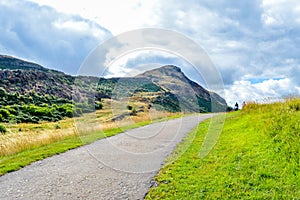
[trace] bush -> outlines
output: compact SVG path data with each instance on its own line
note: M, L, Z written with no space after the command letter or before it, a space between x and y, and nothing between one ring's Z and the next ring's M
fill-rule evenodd
M233 108L231 106L227 106L227 107L226 111L229 112L233 111Z
M131 114L130 115L136 116L137 114L137 112L135 108L134 107L131 111Z
M78 117L82 115L83 113L81 108L76 108L78 107L74 108L73 113L72 113L74 117Z
M7 110L2 108L1 110L0 108L0 113L4 118L8 118L10 114L11 113Z
M101 110L103 108L103 104L100 102L96 101L95 104L95 109L97 110Z
M55 127L55 129L61 129L61 126L58 124L56 124Z
M5 106L5 108L9 113L13 115L17 115L17 112L15 108L11 106Z
M23 122L28 123L38 123L41 121L50 121L48 122L59 121L65 117L69 117L69 118L81 116L84 113L89 113L95 111L95 109L99 110L103 108L103 104L99 101L95 101L95 106L91 105L86 102L79 103L75 105L70 101L62 99L54 99L49 102L46 100L40 99L36 101L32 101L32 97L27 95L17 95L13 94L11 100L12 98L12 102L9 106L5 98L0 97L0 122L4 122L21 123ZM46 98L44 97L40 96L40 98ZM1 87L0 92L1 94Z
M5 134L7 131L6 127L4 125L0 124L0 133Z
M60 112L60 117L62 118L64 116L71 117L69 118L73 117L74 105L72 104L67 103L67 104L62 105L58 107L58 111Z
M75 108L76 106L76 110L79 109L81 109L82 113L89 113L95 111L95 110L94 106L89 104L86 102L82 103L76 103Z

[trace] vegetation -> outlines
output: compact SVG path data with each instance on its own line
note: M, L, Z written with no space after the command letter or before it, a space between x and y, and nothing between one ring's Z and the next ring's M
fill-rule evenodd
M0 122L9 122L16 123L27 122L38 123L41 121L57 121L62 119L65 117L72 117L73 115L78 116L82 114L82 110L80 108L76 108L72 103L66 103L58 105L54 103L52 104L42 103L39 105L35 105L31 103L25 104L22 100L26 101L30 97L25 97L22 95L15 98L9 102L5 101L6 97L10 97L11 95L6 93L2 94L2 99L5 99L1 102L0 109Z
M169 113L152 110L151 114L146 112L140 112L133 115L129 115L117 122L112 121L113 115L112 110L108 109L110 101L104 101L105 108L92 113L84 114L83 116L74 118L67 118L58 122L42 122L38 124L27 123L13 124L6 123L6 129L10 132L2 136L0 133L0 175L12 171L17 170L35 161L69 150L105 137L108 137L124 131L128 129L141 126L161 120L169 119L182 116L179 114Z
M177 98L175 94L168 92L166 92L162 95L156 96L158 97L154 99L153 102L155 106L155 109L160 110L165 110L171 112L180 112L181 110L180 103Z
M135 94L135 93L146 92L151 92L153 93L163 91L163 89L157 85L148 80L147 80L140 78L113 78L107 79L101 78L98 83L97 88L97 92L101 94L106 97L119 97L117 98L125 97L129 97Z
M55 113L47 111L40 121L56 121L68 116L64 115L55 111L56 107L65 104L75 104L75 116L92 111L96 109L102 109L101 99L105 98L112 99L133 98L137 101L140 101L149 104L155 104L157 109L172 112L200 112L223 111L226 101L216 94L208 91L196 83L187 78L177 66L166 66L146 72L139 76L128 78L112 78L108 79L88 76L71 76L58 71L45 68L39 65L8 56L4 56L0 55L0 108L7 106L20 106L32 104L43 108L38 109L46 110L43 105L48 104L49 109ZM38 119L22 107L17 109L22 115L16 119L12 116L6 116L1 121L22 122L32 122L37 123ZM77 109L77 103L84 104L83 108ZM195 97L194 101L191 95ZM215 104L213 107L213 110L211 104Z
M4 125L0 124L0 133L5 134L7 131L6 127Z
M34 146L28 149L15 154L0 157L0 175L13 171L17 170L35 161L40 160L53 155L65 152L65 151L81 146L92 142L102 138L112 136L122 132L124 128L128 129L147 124L147 122L143 123L133 125L127 127L110 129L103 132L101 130L90 133L90 134L79 136L75 134L71 136L65 137L65 138L49 144L45 145L38 146Z
M4 122L19 123L25 122L38 123L42 121L57 121L62 119L66 117L80 116L84 113L92 112L103 108L103 104L97 99L93 105L94 100L89 99L85 102L75 102L71 100L60 98L54 96L46 95L39 95L33 91L27 94L23 95L18 94L17 92L13 93L9 93L4 89L0 87L0 122Z
M181 83L188 85L189 81L178 67L173 66L165 67L154 70L153 80L151 74L129 78L113 78L109 79L85 76L71 76L58 71L45 68L39 65L8 56L0 56L0 123L4 123L0 136L0 169L4 172L14 170L31 162L78 146L78 133L81 138L99 138L99 131L116 130L121 122L123 128L133 123L149 122L153 119L160 118L164 115L173 116L180 112L194 112L195 110L188 109L193 102L189 102L189 97L176 99L187 94L190 87L185 87L183 94L177 92L182 91ZM194 82L191 82L199 98L206 98L200 106L206 107L210 105L210 96L209 92ZM219 100L223 106L225 101L216 95ZM107 101L117 102L109 107ZM74 120L81 124L74 127ZM186 102L185 109L179 103ZM200 101L196 102L195 107L199 107ZM125 109L128 104L133 107ZM205 112L210 110L204 108ZM172 82L168 80L172 77Z
M235 112L228 114L222 133L216 145L210 153L204 158L199 157L200 149L210 124L209 120L200 124L198 128L191 132L184 142L179 145L177 149L167 161L169 164L163 167L155 179L159 186L152 188L145 199L300 199L300 145L299 141L300 135L300 128L299 124L300 114L300 99L287 99L286 101L263 105L255 103L248 103L242 111ZM191 144L184 153L183 150L189 141ZM173 161L178 155L182 155L177 160ZM196 132L195 139L193 137Z

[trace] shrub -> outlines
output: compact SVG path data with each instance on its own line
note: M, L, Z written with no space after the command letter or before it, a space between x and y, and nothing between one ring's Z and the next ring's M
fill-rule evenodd
M76 108L78 107L74 108L73 113L72 113L74 117L77 117L82 115L83 113L81 108Z
M136 116L137 114L137 112L135 108L134 107L131 111L131 115Z
M8 118L10 114L11 113L7 110L2 108L1 110L0 108L0 113L4 118Z
M5 89L1 87L0 90L0 96L6 96L7 94Z
M76 103L75 108L76 106L76 111L78 108L81 109L82 113L89 113L94 111L95 110L94 106L89 104L86 102L82 103Z
M7 131L6 127L4 125L0 124L0 133L5 134Z
M100 102L96 101L95 104L95 109L97 110L101 110L103 108L103 104Z
M56 124L55 127L55 129L61 129L61 126L58 124Z
M233 108L231 106L227 106L227 107L226 111L229 112L233 111Z
M17 114L17 112L15 108L11 106L5 106L5 108L10 114L15 115Z
M64 116L71 117L69 118L73 117L74 105L72 104L66 103L68 104L64 104L58 107L58 111L60 112L60 117L62 118Z

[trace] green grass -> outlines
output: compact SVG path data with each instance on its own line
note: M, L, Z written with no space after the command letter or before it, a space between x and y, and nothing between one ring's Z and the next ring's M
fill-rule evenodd
M177 118L182 117L181 113L176 115L170 116L165 118L157 119L149 121L140 122L125 126L104 131L97 131L86 133L82 135L74 137L75 136L70 136L62 140L48 145L40 146L26 150L16 154L5 156L0 157L0 175L17 170L36 161L46 158L53 155L62 153L68 150L76 148L83 145L88 144L100 139L118 134L127 130L147 125L148 124Z
M255 103L248 104L245 110L228 114L220 137L216 145L208 155L201 159L199 153L206 134L209 128L210 120L200 124L198 128L192 131L167 160L168 164L163 167L155 178L158 186L151 188L145 199L300 199L300 126L299 122L300 116L300 99L292 99L282 103L276 103L264 105L255 104ZM174 160L181 154L180 158Z

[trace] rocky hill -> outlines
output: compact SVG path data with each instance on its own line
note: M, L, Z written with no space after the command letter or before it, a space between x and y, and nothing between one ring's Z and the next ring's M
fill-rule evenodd
M45 68L37 64L18 59L13 57L0 55L0 120L10 115L2 110L10 108L12 113L26 113L27 105L34 105L38 107L43 105L45 108L46 104L55 113L59 107L69 103L68 108L77 110L77 114L84 112L90 112L94 110L94 106L101 105L101 99L108 98L117 100L126 99L132 101L138 101L146 103L157 109L173 112L213 112L225 111L226 107L226 101L216 94L208 91L197 83L192 81L186 77L179 67L173 66L166 66L145 72L135 77L121 78L112 78L108 79L95 77L81 76L73 76L57 71ZM36 111L31 111L30 117L34 112L38 118L39 116ZM45 117L46 120L51 119L52 114L48 113L49 117ZM75 104L79 105L80 109L74 107ZM62 108L59 114L63 115ZM56 115L55 120L60 119Z
M30 62L20 59L10 56L4 55L0 55L0 69L19 70L17 69L28 70L38 71L47 72L60 74L64 74L64 73L54 70L48 69L39 65L35 63Z
M137 77L147 79L145 80L150 80L156 84L160 86L166 90L174 94L180 104L181 111L192 112L212 112L210 111L218 112L224 110L226 107L226 101L217 94L209 91L205 89L197 83L193 81L186 77L179 67L171 65L167 65L157 69L147 71L137 76Z

